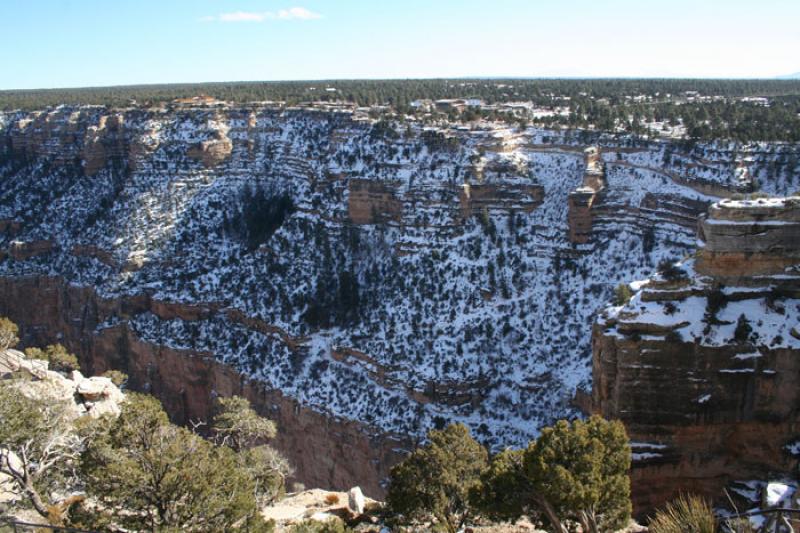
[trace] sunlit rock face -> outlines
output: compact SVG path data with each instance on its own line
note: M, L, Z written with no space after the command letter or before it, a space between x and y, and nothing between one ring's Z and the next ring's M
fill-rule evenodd
M800 379L800 257L797 253L800 197L718 202L699 223L700 240L697 255L635 287L639 289L627 305L607 309L595 323L593 339L593 408L604 416L623 420L634 443L633 495L639 511L646 511L681 492L699 492L715 499L730 480L760 479L771 474L791 474L797 465L790 446L800 435L800 392L796 385Z
M694 250L696 215L740 185L737 162L746 151L750 174L769 192L795 187L795 173L775 162L791 160L793 145L681 145L580 131L525 129L481 122L470 128L408 124L388 128L350 114L269 107L177 102L157 108L62 107L33 113L0 113L0 273L5 285L0 311L18 321L28 342L63 342L92 365L136 369L136 387L158 393L175 419L204 415L213 395L224 389L209 378L218 364L232 372L224 391L241 375L271 398L257 403L264 414L278 417L288 435L299 436L318 427L298 474L317 486L357 485L377 491L389 465L429 429L455 420L468 424L478 438L495 448L525 445L543 425L576 413L571 401L577 386L588 390L591 379L591 322L619 282L648 277L662 258L679 257ZM601 187L581 243L570 237L569 194L582 186ZM64 291L92 291L92 297L64 298ZM303 423L289 415L295 408L306 414ZM31 284L44 288L26 296Z
M781 276L789 266L800 263L800 198L763 198L747 200L726 200L712 206L707 216L702 218L698 233L705 244L698 254L698 269L700 273L732 282L743 281L761 275Z

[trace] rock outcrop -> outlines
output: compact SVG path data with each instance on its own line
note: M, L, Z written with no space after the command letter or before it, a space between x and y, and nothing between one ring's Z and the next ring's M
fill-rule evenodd
M459 196L462 218L491 211L498 211L508 213L522 212L529 213L542 204L545 192L543 187L537 184L511 183L504 183L500 182L487 184L463 184Z
M10 349L0 353L0 380L10 380L20 393L28 397L52 401L65 402L68 408L67 412L72 419L86 415L96 418L108 414L115 416L119 414L124 396L122 392L109 378L97 376L86 378L78 371L73 371L66 375L50 370L47 361L29 359L21 352Z
M41 239L43 240L27 241L12 241L8 249L9 256L18 261L23 261L35 257L46 254L52 251L54 246L53 242L48 239Z
M191 158L201 161L206 168L213 168L220 164L230 156L232 149L232 142L221 133L217 138L201 141L188 150L187 155Z
M753 276L771 276L783 274L787 267L800 263L800 197L762 199L747 200L726 200L712 206L707 216L702 218L699 229L699 237L705 244L698 252L697 269L699 273L730 283L745 282Z
M711 207L709 217L700 221L701 246L696 258L666 269L646 283L634 286L639 290L625 306L607 309L595 323L593 338L593 410L608 418L622 419L633 442L634 460L632 475L634 502L638 512L645 512L681 492L697 492L712 498L719 497L728 482L739 479L762 479L773 473L792 473L798 462L786 447L800 435L800 392L796 385L800 377L800 262L797 255L797 218L800 214L800 198L755 201L724 201Z
M115 161L119 167L130 150L127 137L124 130L124 115L119 113L110 115L104 115L100 117L98 125L88 128L84 141L82 155L85 175L93 176L111 161Z
M389 183L353 178L349 180L348 211L349 219L355 224L368 224L383 223L391 221L397 222L401 220L403 212L403 204L395 192L396 187Z
M378 530L384 528L379 522L380 512L383 506L382 502L365 498L357 486L347 492L334 492L317 489L305 490L299 492L287 494L285 498L263 509L262 514L266 520L274 520L278 531L290 530L293 525L301 524L308 521L344 524L366 523L372 525L372 529ZM355 490L360 496L360 510L355 509L350 500Z
M593 217L593 206L606 185L605 168L601 158L598 147L593 146L587 148L584 152L584 158L586 167L582 185L570 193L568 197L568 215L569 237L570 242L574 244L587 244L591 237Z

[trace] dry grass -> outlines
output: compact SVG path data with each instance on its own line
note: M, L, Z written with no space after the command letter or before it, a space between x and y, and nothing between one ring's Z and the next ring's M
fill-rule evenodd
M726 520L727 530L731 533L756 533L756 530L750 520L746 518L735 518L737 519Z
M663 509L658 511L650 523L648 529L652 533L717 533L717 523L715 515L709 503L701 497L690 495L681 495L679 498L667 504Z

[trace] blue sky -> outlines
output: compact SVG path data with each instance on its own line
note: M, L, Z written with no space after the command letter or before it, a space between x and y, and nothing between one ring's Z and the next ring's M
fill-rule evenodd
M250 80L496 76L772 77L800 71L800 0L662 0L483 0L287 0L0 0L0 89L65 87L151 83Z

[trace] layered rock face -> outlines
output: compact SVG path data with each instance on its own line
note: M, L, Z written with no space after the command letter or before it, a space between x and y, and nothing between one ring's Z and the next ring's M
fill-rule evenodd
M120 164L128 154L130 148L124 130L124 116L121 114L101 115L97 126L88 127L86 134L82 154L84 171L87 176L93 176L103 168L111 161Z
M727 200L712 206L707 217L703 217L699 227L699 236L705 243L698 253L697 268L699 273L715 277L727 282L747 282L747 278L760 275L781 275L789 266L800 263L800 198L791 198L740 200Z
M706 145L680 146L589 132L511 128L490 122L464 127L372 123L350 115L259 105L232 106L202 101L152 108L61 107L34 113L0 113L0 272L6 287L0 311L17 320L28 342L56 342L60 334L91 368L117 367L135 376L135 386L158 393L176 421L205 416L212 394L245 389L265 415L278 418L286 453L297 462L302 482L335 489L365 484L373 497L393 460L432 427L462 420L489 446L526 445L542 425L575 412L570 402L575 386L590 383L590 319L618 282L647 276L662 257L689 252L695 244L694 215L737 185L736 154L749 147ZM585 245L570 242L569 193L587 182L586 145L598 145L592 164L605 166L603 197L592 205L591 237ZM798 147L764 145L750 159L751 174L773 190L793 186L793 172L766 173Z
M246 397L259 413L275 421L280 430L273 444L285 454L296 470L295 478L309 485L339 487L358 479L370 494L383 494L382 480L388 475L388 468L402 457L400 452L413 444L404 437L392 435L380 429L316 412L216 361L211 353L171 348L142 340L128 327L128 321L143 313L151 313L167 319L179 315L191 321L210 313L210 309L165 304L147 297L104 299L88 288L70 287L62 279L36 276L16 280L0 279L0 314L24 325L22 340L29 345L40 345L57 339L79 355L82 369L88 374L99 374L109 369L118 369L129 375L128 387L158 396L174 423L208 422L212 414L214 399L218 396L240 395ZM76 387L95 385L89 381L106 379L76 380ZM112 317L122 320L112 326L101 326Z
M800 377L800 262L797 251L797 218L800 214L800 197L767 200L724 201L712 206L700 225L701 245L696 257L668 269L642 285L627 305L606 310L593 327L593 409L604 416L624 421L634 446L633 491L637 511L645 512L682 492L697 492L714 499L720 496L725 485L734 480L762 479L771 474L792 475L798 462L787 447L800 435L800 391L796 385Z
M530 213L543 202L545 191L541 185L527 185L509 184L501 186L490 184L471 184L467 183L462 185L462 189L459 198L463 218L484 212L501 210L512 213L519 211Z
M356 224L372 224L389 221L401 221L403 207L402 203L396 196L394 190L397 188L386 184L362 179L352 179L349 183L348 215L351 221Z
M587 244L591 238L593 217L593 205L601 192L606 186L605 169L596 146L587 148L584 152L586 167L582 185L570 193L568 199L568 206L569 240L574 244Z

